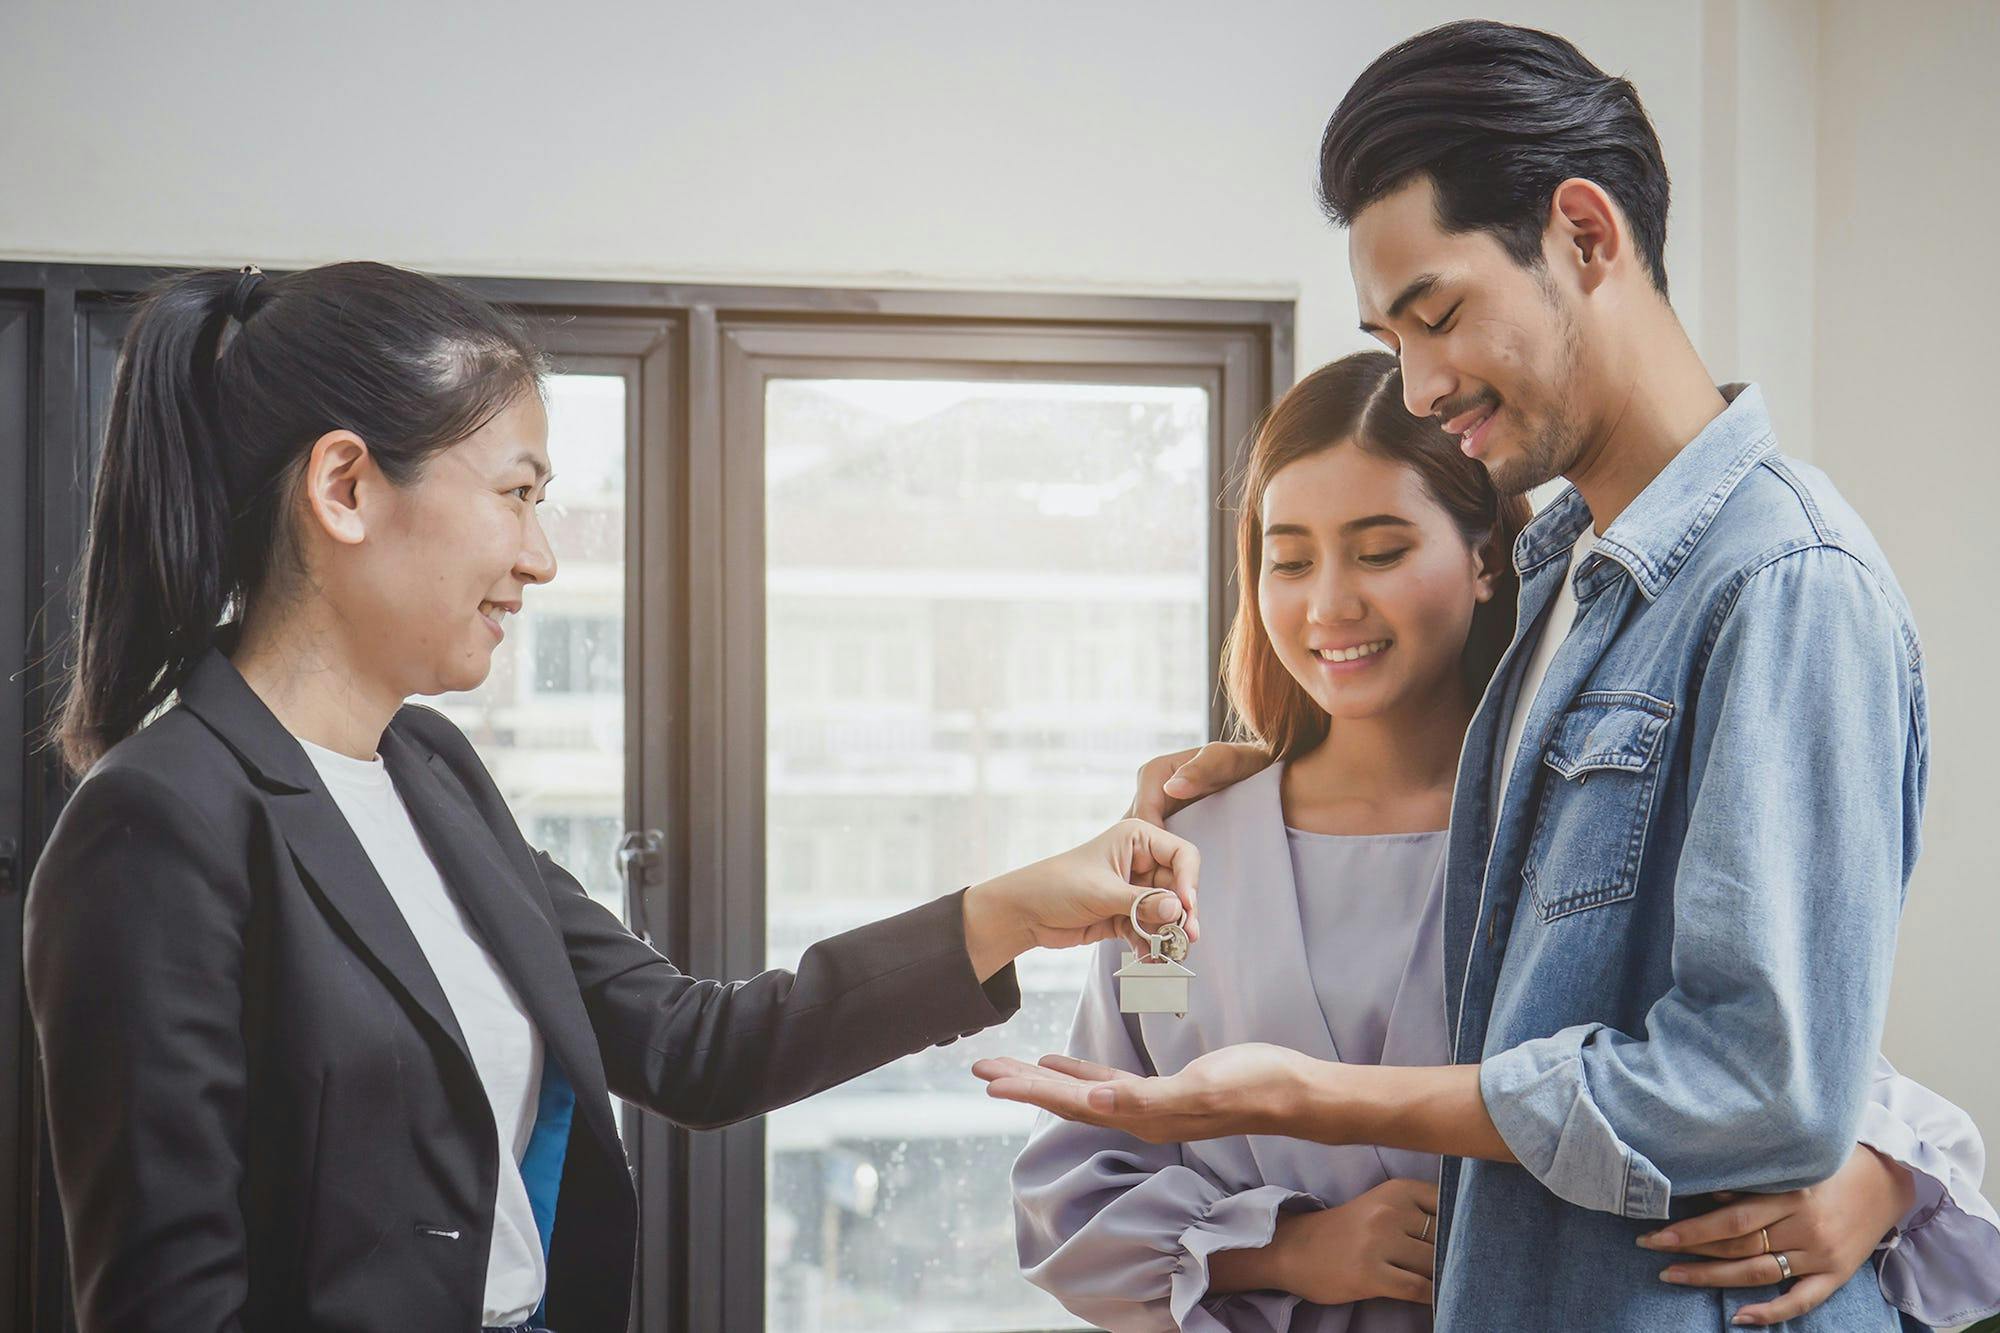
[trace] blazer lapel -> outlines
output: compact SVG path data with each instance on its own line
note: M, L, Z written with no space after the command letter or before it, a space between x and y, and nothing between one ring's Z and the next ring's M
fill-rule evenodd
M227 629L179 690L180 702L222 738L255 781L272 795L269 807L308 886L350 931L355 946L474 1072L474 1066L461 1028L425 955L395 901L300 745L254 693L225 655L235 636ZM532 861L510 866L492 830L480 818L436 757L411 745L391 725L380 742L381 752L430 854L527 1007L546 1045L576 1090L582 1115L609 1146L623 1155L607 1099L601 1060L558 930L544 907Z
M1381 1064L1398 1066L1438 1066L1452 1063L1444 993L1443 938L1443 912L1446 862L1442 850L1427 890L1425 904L1417 925L1411 954L1389 1014ZM1437 1156L1409 1150L1377 1147L1378 1154L1391 1176L1436 1178Z
M607 1144L615 1148L620 1143L607 1098L594 1093L606 1085L593 1031L557 927L530 861L525 867L512 863L441 758L398 734L393 725L383 736L380 749L427 848L534 1021L547 1049L576 1089L580 1113Z
M1250 953L1251 960L1262 954L1263 968L1246 968L1253 1013L1252 1032L1297 1032L1309 1040L1297 1048L1311 1056L1343 1062L1312 972L1310 943L1306 938L1300 899L1282 803L1282 775L1286 765L1276 762L1242 785L1257 784L1254 815L1245 821L1244 868L1255 867L1254 875L1246 875L1246 898L1253 897L1248 884L1260 885L1264 949ZM1367 1152L1386 1180L1392 1174L1379 1146L1370 1145Z
M463 1033L435 975L395 901L301 747L217 648L209 651L180 690L180 700L228 745L257 783L272 794L269 808L307 885L349 929L357 948L462 1057L466 1070L474 1068ZM218 638L224 649L235 637L226 633Z
M1279 1043L1316 1059L1341 1061L1313 976L1282 805L1282 764L1275 764L1194 808L1202 817L1181 827L1204 850L1203 941L1190 956L1189 965L1201 975L1205 955L1222 990L1212 1003L1233 1016L1208 1038L1204 1050L1223 1044L1253 1041ZM1252 1136L1248 1146L1264 1181L1295 1181L1323 1197L1342 1200L1358 1196L1391 1175L1379 1148L1354 1144L1332 1149L1289 1138ZM1200 1157L1229 1150L1204 1143L1188 1147Z
M331 796L321 790L275 800L271 805L297 864L329 907L348 924L362 950L373 957L391 981L458 1051L468 1069L474 1068L464 1035L435 974L402 913Z
M1246 979L1257 978L1251 989L1254 1031L1297 1032L1307 1042L1298 1048L1316 1058L1342 1060L1313 979L1282 806L1282 764L1273 764L1244 783L1247 809L1242 825L1240 889L1246 901L1256 901L1257 908L1244 923L1252 934L1243 941Z

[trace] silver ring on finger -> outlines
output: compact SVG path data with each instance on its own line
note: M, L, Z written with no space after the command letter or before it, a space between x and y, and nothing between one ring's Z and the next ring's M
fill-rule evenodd
M1775 1260L1780 1274L1779 1281L1789 1281L1793 1275L1791 1263L1784 1252L1773 1252L1772 1256Z
M1433 1216L1425 1213L1424 1218L1423 1227L1420 1233L1419 1240L1428 1242L1431 1228L1435 1220Z

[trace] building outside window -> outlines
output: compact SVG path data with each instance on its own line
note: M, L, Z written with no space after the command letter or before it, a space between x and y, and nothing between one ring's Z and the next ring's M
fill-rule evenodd
M775 379L767 391L767 870L769 965L792 966L811 941L1083 841L1121 815L1140 759L1203 740L1208 720L1207 646L1209 405L1202 389L1088 384ZM966 1070L980 1053L1058 1050L1066 1037L1088 951L1024 958L1022 1014L1000 1031L913 1056L768 1119L767 1327L804 1333L1075 1327L1060 1307L1018 1277L1006 1177L1034 1117L1030 1109L990 1100Z

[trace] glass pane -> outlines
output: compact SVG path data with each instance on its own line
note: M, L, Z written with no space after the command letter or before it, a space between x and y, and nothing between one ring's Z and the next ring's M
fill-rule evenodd
M624 889L614 856L624 825L624 679L626 384L618 376L559 374L548 378L549 452L556 476L541 514L560 568L553 584L526 592L522 614L509 623L488 679L475 691L440 696L433 702L470 736L532 845L545 850L612 911L624 915Z
M1209 406L1204 391L1182 387L778 379L767 388L768 963L793 967L809 942L1076 844L1122 815L1139 762L1204 738L1209 694L1206 634ZM983 1053L1039 1054L1065 1042L1086 957L1076 950L1022 960L1023 1012L1000 1030L919 1054L768 1119L767 1325L783 1333L1077 1327L1075 1320L1017 1275L1007 1175L1033 1121L1032 1109L988 1099L967 1069Z

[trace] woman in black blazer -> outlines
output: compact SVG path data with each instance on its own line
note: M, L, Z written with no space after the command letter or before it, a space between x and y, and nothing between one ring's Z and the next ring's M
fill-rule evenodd
M1194 851L1165 832L1130 820L1081 848L813 946L798 967L728 984L685 977L527 843L469 742L442 716L405 698L477 685L522 593L556 572L534 509L549 478L538 353L515 323L455 286L377 264L339 264L266 281L256 271L194 273L155 290L125 340L99 483L62 742L80 783L39 862L27 901L26 963L81 1330L471 1332L505 1308L508 1326L619 1333L626 1327L637 1212L609 1094L699 1128L750 1117L1010 1016L1019 1003L1010 960L1028 947L1085 944L1117 931L1137 884L1170 883L1159 918L1193 917ZM369 770L378 755L388 809L415 858L387 857L329 792L327 763ZM495 1243L500 1217L533 1242L525 1260ZM473 1013L466 995L503 997Z

